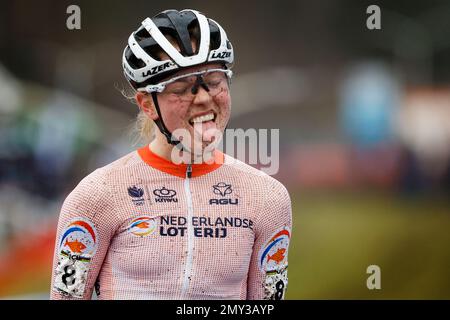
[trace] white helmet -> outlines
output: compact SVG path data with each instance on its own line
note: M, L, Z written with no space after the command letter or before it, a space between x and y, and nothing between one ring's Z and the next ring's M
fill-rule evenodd
M135 89L151 84L155 84L162 79L176 72L180 69L211 62L222 62L225 67L231 67L234 59L233 48L223 28L215 21L194 10L187 9L182 11L172 10L166 10L151 18L146 18L138 29L130 35L127 45L123 53L123 66L125 77ZM165 52L170 59L162 60L157 54L161 52ZM169 36L176 41L180 51L170 42L166 36ZM195 53L192 44L192 40L197 40L197 47Z

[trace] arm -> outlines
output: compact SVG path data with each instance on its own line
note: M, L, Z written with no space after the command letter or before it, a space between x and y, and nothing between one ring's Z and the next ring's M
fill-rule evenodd
M52 273L51 299L91 299L93 288L115 230L114 226L117 221L113 209L113 200L109 191L109 187L105 181L105 177L101 170L96 170L84 179L80 183L65 200L60 213L57 230Z
M273 180L267 191L266 198L255 225L255 239L252 256L251 258L247 283L247 299L254 300L268 299L273 300L279 300L284 299L288 281L287 277L288 257L289 241L291 236L292 220L291 201L287 190L280 182Z

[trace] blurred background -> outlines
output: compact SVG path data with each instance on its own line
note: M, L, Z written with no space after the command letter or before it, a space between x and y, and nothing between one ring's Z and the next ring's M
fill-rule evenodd
M52 1L16 1L1 1L0 20L0 299L48 299L56 223L62 201L85 175L137 148L130 131L138 110L119 93L128 86L122 74L121 56L129 34L136 29L142 20L165 9L196 8L223 25L235 48L235 76L232 86L233 112L229 128L280 128L280 171L274 176L287 186L292 199L294 221L292 243L289 253L289 276L287 299L450 299L450 3L446 1L225 1ZM381 30L368 30L366 7L376 3L381 9ZM75 3L81 8L81 30L68 30L66 8ZM366 286L368 265L378 265L381 269L381 290L369 290Z

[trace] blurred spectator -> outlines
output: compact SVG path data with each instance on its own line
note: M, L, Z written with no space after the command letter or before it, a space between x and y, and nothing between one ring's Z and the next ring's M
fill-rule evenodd
M402 142L408 150L408 154L405 164L405 183L407 183L409 188L417 188L421 189L425 187L434 189L438 189L444 187L449 188L448 179L450 164L450 88L435 89L431 88L410 89L407 93L401 107L396 123L397 132Z

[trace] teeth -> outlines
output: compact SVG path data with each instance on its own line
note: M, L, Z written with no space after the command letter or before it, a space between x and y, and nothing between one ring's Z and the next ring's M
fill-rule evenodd
M199 123L209 121L214 119L214 115L213 113L209 113L209 114L197 117L194 118L190 120L190 122L195 123Z

